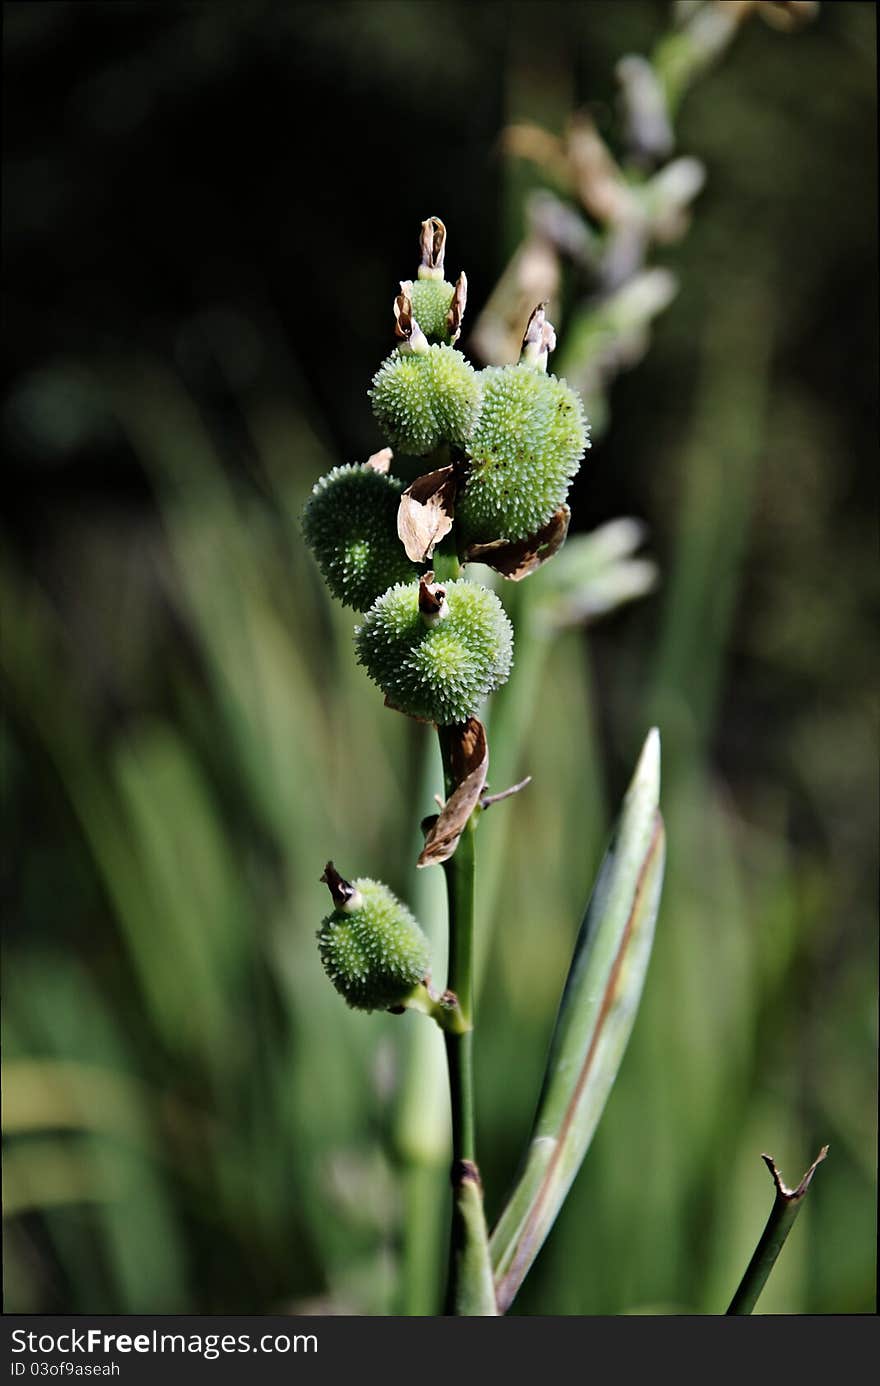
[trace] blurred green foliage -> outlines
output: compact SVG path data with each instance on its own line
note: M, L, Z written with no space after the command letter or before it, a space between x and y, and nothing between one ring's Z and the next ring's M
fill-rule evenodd
M446 1113L400 1123L400 1079L419 1019L350 1014L323 978L314 935L324 909L323 862L385 879L436 934L444 920L440 872L414 873L418 824L442 781L427 731L387 712L352 656L352 616L331 603L300 538L299 513L317 475L377 445L364 391L387 345L395 280L413 271L417 222L438 211L449 225L452 268L467 267L475 313L519 241L527 171L496 156L501 125L529 117L555 127L587 101L603 131L613 129L613 63L625 51L648 52L668 21L666 6L379 0L323 6L6 6L8 387L3 423L15 487L4 525L2 677L7 928L3 1082L6 1310L389 1312L398 1306L407 1142L434 1147ZM875 1307L876 1017L873 553L871 469L875 387L874 7L836 3L796 37L751 24L681 108L678 140L709 172L689 235L661 256L681 282L644 362L614 385L606 434L586 463L572 502L582 530L626 513L646 521L659 588L588 632L540 618L562 556L506 600L518 631L517 668L491 709L492 788L532 772L529 789L485 816L478 908L492 918L477 1045L479 1145L490 1218L498 1213L529 1129L560 986L613 810L647 726L661 725L669 860L654 955L631 1047L581 1176L514 1309L520 1313L718 1312L728 1302L764 1222L771 1197L762 1150L794 1181L826 1140L832 1149L759 1306L762 1312L865 1312Z

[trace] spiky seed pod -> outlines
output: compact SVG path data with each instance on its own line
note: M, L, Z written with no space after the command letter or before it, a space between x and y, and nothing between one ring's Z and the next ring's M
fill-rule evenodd
M452 335L449 327L448 316L454 292L454 286L442 279L420 278L411 283L410 290L413 316L430 342L449 343Z
M346 465L335 468L316 483L303 514L304 537L314 553L322 574L332 594L348 606L364 611L394 582L411 580L415 570L409 561L397 535L397 513L402 486L399 480L365 465Z
M375 416L394 446L414 455L426 455L444 442L461 444L467 439L480 412L480 385L478 375L463 355L451 346L435 344L424 350L397 349L389 356L374 376L370 392Z
M317 936L322 963L332 983L352 1008L368 1011L401 1006L430 971L430 949L428 941L412 914L384 884L368 878L360 878L351 883L341 882L352 894L340 897L333 889L335 908L322 922Z
M512 627L496 595L482 586L458 579L441 587L432 585L429 573L418 584L396 585L376 601L355 633L357 657L392 706L410 715L442 725L462 722L475 713L482 699L507 681L512 663Z
M511 366L486 368L481 374L483 399L480 416L466 447L472 464L467 482L456 501L456 519L464 543L523 539L537 532L563 503L589 441L588 427L580 397L564 381L522 362Z

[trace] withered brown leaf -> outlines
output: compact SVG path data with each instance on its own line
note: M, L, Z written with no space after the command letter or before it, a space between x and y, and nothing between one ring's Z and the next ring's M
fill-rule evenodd
M465 554L465 560L482 562L512 581L520 581L555 555L564 543L568 532L571 510L564 504L537 533L524 539L515 541L501 540L483 544L471 544Z
M444 862L452 856L467 822L480 800L486 781L489 757L485 728L478 718L472 717L464 723L448 729L450 740L450 756L455 788L428 830L424 847L416 866L424 867Z
M454 503L457 485L454 466L450 464L417 478L403 493L399 503L397 524L398 534L411 561L417 563L427 561L432 556L435 545L447 535L452 527L454 515Z

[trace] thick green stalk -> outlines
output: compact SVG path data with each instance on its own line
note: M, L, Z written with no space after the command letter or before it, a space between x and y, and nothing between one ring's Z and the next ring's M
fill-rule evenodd
M405 1215L402 1230L402 1261L396 1312L409 1316L431 1316L440 1312L443 1294L449 1199L448 1158L450 1128L447 1092L448 1079L443 1036L435 1025L421 1024L410 1026L410 1035L402 1038L402 1080L394 1126L394 1146L404 1188ZM425 837L415 821L409 853L413 866L408 898L430 937L437 978L445 976L447 941L445 885L440 871L416 869L415 862ZM435 739L425 735L426 728L418 728L421 757L411 798L426 809L438 787L438 759Z
M402 1231L402 1269L398 1312L412 1317L437 1314L440 1305L444 1234L449 1187L446 1166L449 1132L445 1087L447 1077L442 1038L433 1026L418 1026L405 1050L402 1090L395 1122L395 1141L404 1187L405 1214ZM414 870L411 893L418 917L425 921L440 917L442 901L434 895L434 878L440 873ZM432 563L438 582L452 581L460 576L461 568L452 536L447 536L436 548ZM426 754L418 774L417 801L427 803L431 792L437 788L435 752L426 739ZM447 941L434 935L432 940L435 962L440 973ZM450 460L448 446L430 459L431 466L443 466ZM424 840L419 830L417 849L414 842L413 861Z
M453 856L444 864L449 906L449 958L447 986L457 995L461 1018L468 1028L459 1033L446 1032L445 1039L450 1086L453 1158L452 1167L453 1205L447 1313L462 1315L493 1315L497 1313L479 1175L476 1163L473 1080L474 902L475 842L477 811L467 824ZM444 728L438 729L443 761L446 797L451 795L455 787L449 732Z
M751 1314L797 1216L818 1165L825 1159L828 1149L825 1145L795 1190L787 1188L783 1182L772 1158L766 1155L762 1157L770 1170L776 1189L775 1198L766 1226L737 1290L727 1311L727 1315L744 1315Z
M474 824L472 818L463 832L455 854L444 864L449 900L449 949L448 986L457 996L462 1019L469 1027L473 1026L473 912L475 859ZM462 1034L446 1034L446 1041L452 1101L453 1154L455 1159L474 1161L475 1143L473 1109L473 1029L469 1028Z
M432 561L436 582L447 582L458 579L461 575L461 565L459 561L452 536L451 535L439 543L435 550Z

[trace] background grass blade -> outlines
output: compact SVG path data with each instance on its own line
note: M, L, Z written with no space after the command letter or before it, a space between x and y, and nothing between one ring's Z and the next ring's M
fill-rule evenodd
M499 1311L507 1310L549 1232L583 1160L619 1068L633 1024L647 968L662 885L665 850L663 825L659 814L660 744L656 729L650 732L625 799L619 827L603 863L581 927L558 1017L533 1134L522 1174L491 1238L491 1248Z
M728 1315L751 1314L790 1232L819 1164L827 1157L829 1147L825 1144L795 1189L788 1188L784 1183L772 1157L764 1153L762 1157L771 1173L776 1191L773 1207L762 1235L727 1311Z

